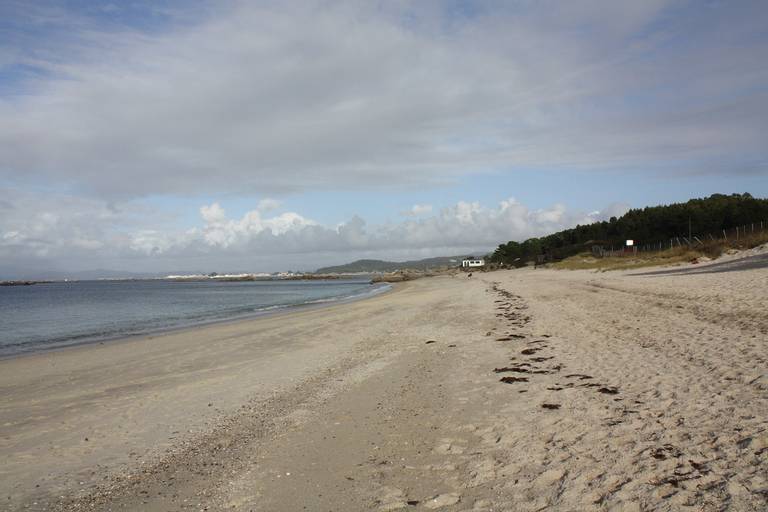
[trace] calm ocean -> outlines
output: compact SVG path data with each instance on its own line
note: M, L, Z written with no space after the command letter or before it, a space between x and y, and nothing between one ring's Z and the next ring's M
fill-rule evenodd
M273 280L241 282L141 280L137 281L85 281L0 287L0 357L128 336L161 331L257 315L281 309L346 300L377 293L389 288L385 285L371 285L368 280L296 281Z

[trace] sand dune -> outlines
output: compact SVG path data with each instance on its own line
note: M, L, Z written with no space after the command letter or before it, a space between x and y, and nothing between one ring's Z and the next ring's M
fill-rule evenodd
M353 304L139 340L0 362L2 431L0 484L8 509L67 510L419 510L717 510L768 510L768 271L761 269L709 274L636 276L620 273L562 272L538 269L425 279L401 284L393 293Z

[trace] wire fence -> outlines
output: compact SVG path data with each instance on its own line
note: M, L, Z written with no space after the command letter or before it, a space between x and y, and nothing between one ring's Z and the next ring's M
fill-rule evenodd
M667 239L649 242L637 241L632 241L632 245L616 246L595 245L591 248L593 255L600 257L614 257L631 256L639 253L660 252L680 247L694 248L712 243L739 245L763 234L768 234L768 221L760 221L728 229L724 229L703 234L689 232L687 236L677 236Z

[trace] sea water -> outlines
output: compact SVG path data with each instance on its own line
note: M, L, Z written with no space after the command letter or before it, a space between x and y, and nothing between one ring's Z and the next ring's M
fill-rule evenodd
M372 285L364 279L338 280L268 280L225 282L213 280L196 281L148 280L114 281L83 281L44 283L27 286L0 286L0 357L79 344L163 331L222 321L261 315L280 310L355 299L387 290L387 285Z

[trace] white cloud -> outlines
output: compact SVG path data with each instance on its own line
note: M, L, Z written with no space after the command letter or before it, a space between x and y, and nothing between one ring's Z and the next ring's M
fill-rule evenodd
M218 203L213 203L210 205L205 205L200 208L200 213L202 217L207 223L211 224L215 224L223 222L227 219L224 211Z
M0 173L20 183L43 180L116 199L161 194L229 193L256 194L344 187L401 187L448 182L471 173L548 167L592 169L664 169L668 172L764 172L768 108L764 88L768 79L763 62L767 51L764 18L748 6L712 5L706 9L691 8L669 19L671 1L637 2L588 1L554 8L547 2L477 5L475 15L462 16L438 3L353 3L319 2L268 4L244 2L212 4L208 17L163 32L104 31L84 20L33 8L30 22L42 19L57 39L3 48L5 66L26 65L41 70L19 95L0 96Z
M163 253L168 250L173 246L174 242L172 238L165 234L155 230L148 229L146 230L138 230L130 236L128 247L132 250L149 256Z
M494 206L485 206L478 202L461 201L430 215L426 214L397 223L370 226L358 215L337 226L325 226L297 212L287 212L268 217L256 208L232 219L217 201L200 207L200 225L181 227L170 218L164 220L161 213L129 203L116 207L68 196L41 197L8 192L5 196L12 198L5 207L6 214L0 217L0 260L9 266L35 261L48 264L56 261L65 266L91 268L104 263L114 267L115 262L132 262L128 270L178 267L186 262L209 266L229 262L243 269L260 270L285 269L286 262L313 262L323 258L330 261L349 260L362 256L397 257L444 255L494 248L499 243L545 234L580 223L584 224L606 216L611 208L590 215L570 211L561 203L546 209L531 210L514 199L505 200ZM268 268L252 268L257 263Z
M263 218L260 209L250 211L245 213L241 219L237 220L227 218L226 213L217 202L212 204L201 207L200 211L205 224L200 233L205 243L211 246L225 248L235 245L241 245L249 243L263 233L267 232L276 236L283 235L291 231L296 231L308 226L317 225L314 221L307 219L296 213L287 212L272 218Z
M590 215L597 220L604 220L606 221L613 217L619 218L629 211L632 207L627 203L619 202L615 202L610 204L601 211L593 212L595 213Z
M277 209L282 205L281 201L270 198L266 198L259 201L256 209L262 212L266 212L271 211Z
M429 204L415 204L412 208L401 213L405 216L420 216L431 213L433 209L433 206Z
M287 253L303 254L326 253L350 254L356 251L416 251L429 250L435 253L491 247L511 239L522 239L547 233L580 223L594 222L596 217L567 210L563 204L557 204L547 209L531 210L513 199L503 201L496 207L486 207L477 202L462 201L431 216L426 215L399 223L369 226L364 220L357 216L335 227L323 226L295 212L289 212L266 219L257 210L246 212L241 219L229 219L217 203L200 208L205 225L199 230L197 238L186 239L176 238L185 247L191 247L196 242L202 242L209 248L224 250L251 250L278 256Z

